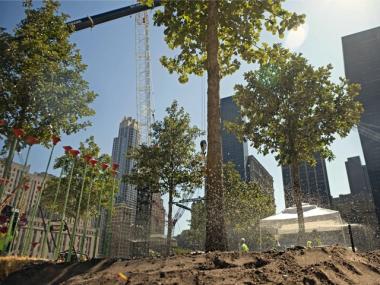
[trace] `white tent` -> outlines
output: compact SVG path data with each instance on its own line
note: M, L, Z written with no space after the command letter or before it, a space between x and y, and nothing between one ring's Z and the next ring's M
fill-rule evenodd
M321 233L341 231L344 242L345 244L345 236L342 229L346 226L342 221L340 214L338 211L323 208L305 203L306 204L302 204L306 233L316 232ZM298 220L296 207L288 207L280 213L260 220L260 232L265 231L272 234L277 238L282 235L297 234L298 232Z

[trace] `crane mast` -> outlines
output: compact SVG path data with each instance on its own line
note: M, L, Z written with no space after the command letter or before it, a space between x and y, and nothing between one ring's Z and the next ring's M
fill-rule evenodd
M137 115L137 119L139 124L140 142L149 145L150 143L149 133L150 129L152 114L152 102L151 95L152 91L151 84L150 51L149 38L149 19L147 11L142 11L144 12L137 13L135 17L135 47L136 69L136 93Z

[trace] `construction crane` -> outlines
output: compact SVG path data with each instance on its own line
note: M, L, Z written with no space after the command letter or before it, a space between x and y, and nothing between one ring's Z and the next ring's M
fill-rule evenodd
M190 202L194 202L203 201L204 199L204 197L202 197L192 198L194 193L189 193L182 199L177 202L173 202L173 204L179 208L176 212L173 218L173 228L179 220L183 215L185 211L186 210L191 211L191 208L188 206Z
M102 13L91 16L87 16L83 18L71 21L66 24L73 28L73 32L82 30L87 28L91 28L99 24L107 22L124 17L152 9L161 5L161 0L155 0L152 7L150 7L139 3L131 5L117 9Z
M150 143L149 133L152 115L151 84L150 57L149 34L149 19L147 10L160 6L162 1L158 0L155 0L151 7L138 3L103 13L78 19L67 23L74 31L79 31L87 28L91 28L96 25L134 14L136 14L135 21L135 47L136 69L136 93L137 119L139 124L140 142L149 145Z
M137 114L137 119L139 124L140 142L150 145L150 138L149 134L152 116L152 99L151 94L152 90L151 83L150 55L149 36L149 20L147 11L146 11L136 14L135 21L135 47L136 69L136 92Z
M150 139L149 134L153 116L152 105L152 88L151 79L149 33L149 23L148 10L161 5L161 1L155 0L152 7L145 6L139 3L96 15L86 17L67 23L75 31L91 28L96 25L123 17L135 14L135 48L136 70L136 101L137 119L139 127L140 142L150 146ZM148 255L150 235L150 221L152 209L152 202L153 196L147 188L137 189L138 204L135 223L135 235L134 239L136 246L132 246L136 255Z

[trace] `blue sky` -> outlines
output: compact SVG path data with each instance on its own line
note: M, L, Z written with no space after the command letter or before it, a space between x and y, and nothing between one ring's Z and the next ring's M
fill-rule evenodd
M75 135L64 137L62 145L70 145L77 147L80 142L92 134L104 153L111 153L113 137L117 135L119 123L123 116L136 117L135 81L134 17L128 17L97 26L93 29L83 30L72 35L71 41L77 44L88 67L84 77L89 81L91 89L100 94L93 106L97 113L92 119L93 126ZM334 82L340 76L344 76L344 70L341 41L342 36L380 26L380 0L290 0L285 2L285 7L292 11L306 14L306 24L297 31L290 34L282 41L285 46L302 53L315 67L330 63L334 66L333 77ZM204 119L206 115L202 109L207 88L205 78L191 77L189 83L183 85L178 83L176 75L171 75L159 64L159 56L170 55L172 51L167 48L163 38L162 29L152 26L150 32L153 99L156 119L161 119L164 115L166 107L175 99L190 113L193 123L202 128L206 126ZM333 196L350 192L344 162L348 157L360 155L364 161L357 131L353 130L349 136L343 139L339 139L331 146L337 158L327 164L331 191ZM61 11L70 15L72 20L118 8L135 2L133 1L110 1L62 1ZM0 1L0 25L11 31L24 15L21 1ZM281 170L271 155L265 157L258 155L260 161L274 177L274 182L277 211L283 210L284 204ZM224 78L221 83L221 97L233 95L233 85L242 82L242 73L256 67L244 64L241 69L231 76ZM31 165L33 171L44 171L49 151L37 146L31 151ZM187 227L187 221L191 217L187 212L176 229L177 233ZM273 38L265 34L262 40L273 42ZM16 159L21 160L26 154L20 154ZM59 156L62 152L60 148L55 154ZM250 154L257 154L251 147Z

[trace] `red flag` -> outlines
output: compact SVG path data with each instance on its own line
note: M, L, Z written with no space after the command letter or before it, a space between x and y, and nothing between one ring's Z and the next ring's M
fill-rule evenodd
M55 135L53 135L51 139L52 139L53 145L55 145L61 141L60 137Z
M96 159L92 159L89 161L94 168L95 166L96 165L98 161Z
M74 157L78 156L80 153L80 151L79 150L72 149L68 151L70 152L69 153Z
M87 154L83 156L84 159L87 163L91 161L90 160L92 159L92 156L88 154Z
M72 147L70 146L63 146L64 149L66 153L70 152L71 149L72 151Z
M38 144L38 142L39 142L37 137L31 136L27 136L25 140L27 144L31 145Z
M20 137L24 136L25 133L24 133L23 129L19 128L13 128L13 132L16 138L20 138Z

